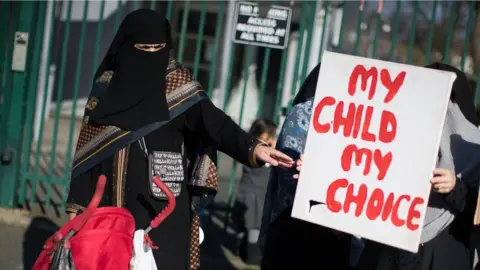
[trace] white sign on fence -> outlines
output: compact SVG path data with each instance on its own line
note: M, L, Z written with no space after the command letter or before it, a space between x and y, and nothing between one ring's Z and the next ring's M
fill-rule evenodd
M334 53L324 52L306 146L304 162L296 192L292 215L293 217L359 236L412 252L417 252L425 213L430 191L430 181L436 161L442 129L452 85L457 75L453 73Z
M288 45L288 40L291 22L292 11L290 7L280 6L275 5L269 6L263 6L258 3L242 2L238 2L235 10L234 29L232 33L232 41L236 43L259 46L278 49L285 49Z

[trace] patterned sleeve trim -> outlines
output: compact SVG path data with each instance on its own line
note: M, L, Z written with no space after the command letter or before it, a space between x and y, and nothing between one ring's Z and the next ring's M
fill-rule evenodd
M67 203L65 212L68 214L69 213L73 213L77 214L80 211L85 211L85 207L82 206L74 203Z
M255 155L255 150L259 145L268 146L265 144L258 140L252 140L251 147L250 145L249 152L249 162L251 167L254 168L258 168L263 167L264 164L263 161L257 160L257 158Z

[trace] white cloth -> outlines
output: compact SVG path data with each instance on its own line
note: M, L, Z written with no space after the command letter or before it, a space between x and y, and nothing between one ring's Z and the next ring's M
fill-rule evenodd
M133 249L132 258L130 262L130 270L158 270L155 261L151 247L146 243L144 241L144 234L145 234L144 230L137 230L134 235L133 244Z
M204 240L204 233L202 229L201 228L200 226L199 229L199 244L203 244L202 243Z

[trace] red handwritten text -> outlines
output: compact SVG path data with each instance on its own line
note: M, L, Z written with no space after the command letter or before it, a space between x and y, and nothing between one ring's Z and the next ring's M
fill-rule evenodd
M372 67L367 71L363 65L357 65L352 72L349 81L348 92L351 96L355 95L357 83L360 76L362 78L361 83L361 90L365 91L367 87L367 80L371 77L371 82L370 89L368 95L368 99L371 100L374 96L376 91L378 76L378 72L376 67ZM396 95L403 83L407 72L400 72L392 82L389 71L383 68L380 73L382 85L386 88L388 92L384 100L385 103L389 103Z
M366 106L362 104L349 103L346 116L343 114L345 105L343 101L339 101L335 108L333 123L333 133L337 134L342 126L343 128L343 137L352 137L356 139L361 131L360 137L363 141L376 142L378 140L384 143L390 143L395 139L397 128L397 121L395 115L391 112L384 109L381 113L381 117L379 130L374 134L370 129L371 121L374 109L372 106ZM313 127L317 133L326 133L331 131L331 123L320 123L320 117L322 112L325 107L335 105L336 101L334 97L326 96L316 106L313 113Z
M420 213L417 208L424 203L424 199L419 197L412 198L408 195L402 195L398 196L393 193L388 194L387 198L382 190L376 187L370 194L366 184L361 184L358 189L355 195L354 193L355 185L344 178L333 181L329 186L327 190L326 203L329 210L335 213L342 211L348 214L352 205L354 205L355 216L358 217L364 213L369 220L376 220L380 217L383 222L389 219L392 224L397 227L406 226L408 229L413 231L418 229L419 225L413 222L420 217ZM399 217L398 209L402 203L408 204L409 209L406 217ZM346 196L342 203L336 199L336 193L341 189L346 189Z
M369 190L367 183L358 184L350 183L345 177L332 182L327 189L326 203L329 210L336 213L342 211L346 213L353 211L355 216L365 215L369 220L376 220L389 221L395 226L400 227L404 226L413 231L418 229L419 225L415 221L421 216L418 207L425 203L423 198L402 194L386 193L380 188ZM344 137L358 139L368 142L378 142L387 144L394 142L397 132L397 120L393 112L386 110L376 112L377 108L373 106L351 102L337 101L334 97L326 96L316 104L313 114L313 126L315 131L321 134L331 132L335 134L341 133ZM378 70L375 66L367 70L363 65L357 65L351 73L348 84L348 93L353 97L357 91L357 85L360 79L360 88L363 92L367 91L367 83L370 79L370 86L367 97L371 101L376 95L378 84L382 85L387 90L382 101L387 104L395 98L404 82L407 72L401 72L393 78L387 69ZM380 181L385 179L393 159L392 151L385 152L379 149L371 149L359 147L355 144L349 144L343 150L341 157L341 166L344 172L350 171L353 163L357 166L363 166L363 176L370 176L372 164L377 169L376 179ZM334 110L332 122L319 122L323 111L329 107ZM380 121L378 130L372 130L371 125L373 112L380 113ZM401 205L408 206L408 213L404 216L400 216L399 209ZM339 199L336 193L340 190L344 190L345 198Z

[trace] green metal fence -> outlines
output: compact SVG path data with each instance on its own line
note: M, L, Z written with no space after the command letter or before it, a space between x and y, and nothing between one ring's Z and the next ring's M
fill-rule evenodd
M247 98L250 64L259 66L256 84L259 98L255 116L266 116L281 124L282 115L288 108L289 102L312 67L320 61L322 53L326 49L346 53L419 65L437 61L453 64L468 73L475 88L477 101L480 84L475 83L480 72L480 23L476 15L478 7L474 1L415 1L362 2L342 1L260 1L261 5L273 4L289 6L293 9L292 29L289 48L283 50L259 48L231 43L225 34L234 1L72 1L0 1L0 130L0 149L3 153L0 175L0 206L7 207L37 204L62 208L68 188L72 157L81 122L77 112L82 110L84 95L87 91L94 72L122 18L130 11L140 8L152 8L165 13L172 23L178 60L191 70L212 97L221 92L218 103L225 111L231 102L231 91L236 84L241 92L240 109L236 118L241 125L245 122L244 109L249 107ZM17 30L30 33L28 48L27 69L23 72L11 71L14 35ZM222 198L231 203L239 174L236 163L222 155L220 162L222 189L226 192Z

